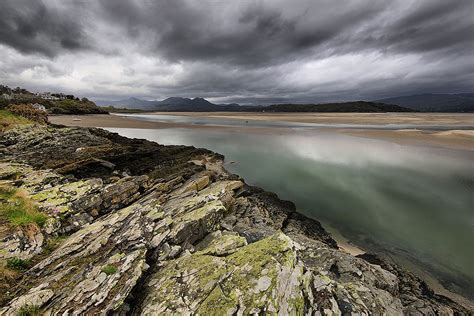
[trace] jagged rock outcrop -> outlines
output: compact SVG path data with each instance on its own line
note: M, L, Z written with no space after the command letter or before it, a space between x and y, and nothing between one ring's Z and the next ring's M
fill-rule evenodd
M0 223L0 259L4 261L10 258L30 259L32 264L2 288L8 287L1 301L0 315L14 315L28 308L47 314L142 314L146 315L169 314L231 315L262 314L298 315L339 314L469 314L468 310L432 292L421 280L393 265L377 261L371 256L355 257L338 249L336 243L318 222L295 212L292 202L282 201L275 195L247 185L237 176L228 173L221 167L222 157L206 150L180 146L169 147L142 140L132 140L98 129L66 128L38 126L12 130L0 136L0 145L4 146L0 159L0 185L23 191L47 218L43 225L16 226L3 219ZM52 250L49 243L59 237Z

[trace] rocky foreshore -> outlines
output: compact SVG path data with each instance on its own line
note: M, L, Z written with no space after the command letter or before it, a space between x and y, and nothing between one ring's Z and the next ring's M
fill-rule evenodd
M0 218L0 256L3 271L0 289L0 315L48 314L52 315L139 314L149 315L170 314L230 315L265 314L295 315L346 314L429 315L471 314L468 310L446 298L433 293L425 283L410 273L371 255L353 256L338 249L337 244L318 222L296 213L293 203L278 199L276 195L248 185L238 176L228 173L222 166L223 157L208 150L182 146L164 146L144 140L130 139L97 128L71 128L41 125L30 125L14 128L0 135L0 185L4 191L13 192L33 205L45 217L41 221L18 225ZM7 274L7 262L28 262L20 272ZM8 203L9 194L5 194L3 204Z

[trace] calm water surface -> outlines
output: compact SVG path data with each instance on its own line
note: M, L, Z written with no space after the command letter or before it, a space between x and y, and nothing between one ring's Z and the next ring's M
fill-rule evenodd
M107 128L109 130L131 138L143 138L163 144L181 144L207 148L225 155L227 162L232 161L236 163L226 165L227 169L242 176L248 183L276 193L282 198L295 202L298 211L336 228L346 238L363 248L388 254L396 260L413 262L441 280L448 288L473 298L474 268L474 156L472 152L413 146L403 146L379 140L373 140L310 129L290 127L272 129L267 126L262 132L220 129L141 129Z

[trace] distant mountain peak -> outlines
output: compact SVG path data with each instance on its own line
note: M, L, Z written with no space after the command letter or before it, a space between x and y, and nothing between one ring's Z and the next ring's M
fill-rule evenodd
M178 101L185 100L191 100L188 98L180 97L172 96L174 97L169 97L165 99L162 101L161 102L169 100L174 100Z

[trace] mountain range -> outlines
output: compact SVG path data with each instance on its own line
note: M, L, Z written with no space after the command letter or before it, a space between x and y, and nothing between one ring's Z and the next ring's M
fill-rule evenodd
M402 96L395 97L377 100L373 102L379 102L387 104L393 104L423 112L474 112L474 93L462 93L458 94L421 94Z
M337 103L315 104L277 104L265 106L254 106L234 104L214 104L203 98L196 97L192 99L179 97L171 97L161 101L151 101L135 98L131 98L115 101L96 101L95 103L100 106L112 106L118 108L124 108L137 110L154 111L181 111L204 112L238 111L259 112L263 111L270 112L409 112L413 111L428 112L474 112L474 94L468 93L461 94L423 94L395 97L377 100L371 102L367 101L341 102Z
M131 98L115 101L96 101L95 103L100 106L106 106L123 107L129 109L137 109L149 111L221 111L229 111L233 110L238 111L240 107L238 104L229 104L221 105L212 103L205 99L197 97L192 99L188 98L175 97L171 97L161 101L149 101L136 98Z

